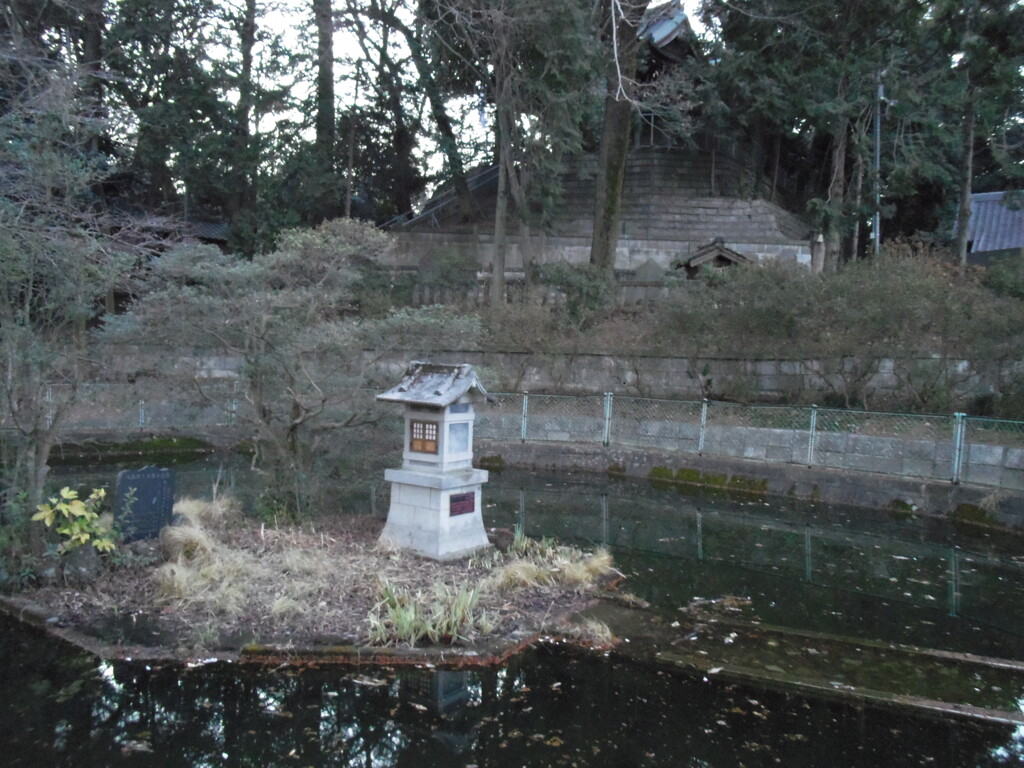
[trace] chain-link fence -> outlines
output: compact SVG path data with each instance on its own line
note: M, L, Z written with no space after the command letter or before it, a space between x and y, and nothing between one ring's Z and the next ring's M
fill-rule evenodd
M628 397L619 397L613 399L613 415L609 427L609 442L616 444L643 447L684 450L695 452L699 450L701 402Z
M476 437L504 441L585 443L742 458L760 461L872 472L1024 490L1024 422L966 416L903 414L807 407L748 405L707 400L685 401L602 394L573 396L523 393L497 393L493 401L477 407ZM244 425L251 415L246 398L230 383L148 391L142 383L90 385L79 390L63 422L63 432L92 431L130 435L134 432L175 431L202 434ZM344 424L355 410L364 413L375 412L374 392L361 390L325 410L324 421ZM54 412L66 394L55 386L50 393ZM397 413L378 412L380 419L399 418Z
M1024 490L1024 422L970 417L964 414L942 415L903 414L807 407L750 405L713 401L685 401L605 395L562 396L521 393L495 394L495 402L478 408L477 436L496 440L549 441L614 445L742 458L762 461L884 473L899 476L972 483Z
M961 478L966 482L977 484L1016 488L1022 487L1012 482L1013 476L1024 473L1024 422L974 417L967 417L963 420L961 457L962 465Z
M904 476L934 479L952 479L955 473L953 443L956 432L956 417L852 411L829 409L815 409L812 415L814 419L808 458L808 465L880 472Z

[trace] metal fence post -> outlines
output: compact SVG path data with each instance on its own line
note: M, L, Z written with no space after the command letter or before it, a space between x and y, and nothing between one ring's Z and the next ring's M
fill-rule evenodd
M522 442L525 442L527 438L528 410L528 392L524 391L522 401L521 428L521 432L520 437Z
M141 429L145 428L146 424L145 400L138 400L138 427Z
M613 393L607 391L604 395L604 420L602 440L602 444L607 447L610 441L611 423L613 403Z
M816 439L817 413L817 406L812 404L811 408L807 457L807 466L814 466L814 458Z
M698 453L702 453L704 449L706 427L709 402L707 398L704 398L702 402L701 418L698 445Z
M806 525L804 533L805 577L806 582L811 582L813 578L812 555L812 541L810 525Z
M960 606L960 569L958 553L958 547L953 547L950 552L949 563L949 617L958 617Z
M965 442L966 426L966 414L958 412L954 413L953 434L951 478L952 484L959 484L962 472Z

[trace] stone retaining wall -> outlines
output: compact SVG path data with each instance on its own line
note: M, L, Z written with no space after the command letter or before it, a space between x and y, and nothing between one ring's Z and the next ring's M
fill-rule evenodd
M557 443L531 443L477 439L477 455L483 457L499 457L506 465L548 471L582 471L666 482L665 477L683 476L723 492L732 490L749 494L753 487L770 496L794 498L875 509L889 509L901 514L913 511L920 514L945 515L964 505L978 506L984 503L1003 524L1024 528L1024 491L1007 491L994 498L990 488L924 479L788 464L778 464L734 457L713 456L627 447Z

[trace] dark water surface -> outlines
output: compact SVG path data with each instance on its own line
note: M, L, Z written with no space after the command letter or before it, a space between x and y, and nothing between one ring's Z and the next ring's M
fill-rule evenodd
M684 493L636 482L610 482L603 478L502 473L486 487L489 511L496 525L522 525L530 535L608 546L627 578L625 588L670 613L686 606L695 598L712 600L727 595L750 599L743 616L774 626L1024 661L1024 587L1024 535L1018 530L971 525L920 514L847 508L780 499Z
M158 666L127 662L103 663L0 618L0 762L12 766L519 766L674 766L700 768L735 766L1024 766L1024 727L958 721L743 686L552 645L535 648L502 668L462 672L435 670L258 669L236 665ZM504 472L484 487L488 526L522 526L531 535L610 546L631 590L670 618L695 599L715 600L727 595L743 598L741 619L788 629L1024 660L1022 545L1016 532L965 527L922 516L685 494L640 483L617 483L598 478ZM1024 711L1024 691L1003 690L1000 694ZM203 478L190 473L188 484L201 489Z
M4 659L0 681L3 763L7 766L376 766L678 766L706 768L732 766L988 766L1020 764L1024 735L1011 727L942 722L682 677L613 661L599 654L576 654L554 646L535 649L502 668L466 672L320 669L262 671L219 664L190 668L101 663L0 621L0 646Z

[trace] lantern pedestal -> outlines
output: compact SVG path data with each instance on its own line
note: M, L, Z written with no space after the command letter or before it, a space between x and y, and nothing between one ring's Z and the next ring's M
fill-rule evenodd
M404 469L386 469L384 478L391 482L391 501L386 525L380 536L382 542L437 560L457 559L489 546L481 510L481 486L489 479L487 470L465 469L440 474Z

